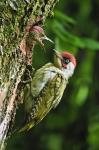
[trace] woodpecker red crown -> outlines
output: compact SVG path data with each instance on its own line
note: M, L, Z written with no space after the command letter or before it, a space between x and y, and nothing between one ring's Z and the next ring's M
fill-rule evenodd
M70 62L72 62L76 68L77 63L75 58L71 53L64 51L66 52L61 52L61 56L64 58L66 58L70 60Z

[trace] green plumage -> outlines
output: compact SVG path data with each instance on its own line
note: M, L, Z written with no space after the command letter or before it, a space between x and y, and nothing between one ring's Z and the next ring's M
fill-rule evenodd
M28 130L34 126L35 125L39 123L47 114L51 109L56 107L59 103L63 94L63 93L68 81L64 78L64 76L61 71L60 69L56 68L53 64L49 63L47 64L35 72L33 79L31 83L31 91L30 89L28 90L32 92L28 92L29 93L28 95L26 94L24 102L26 112L27 112L26 124L20 131ZM27 91L25 92L27 93Z

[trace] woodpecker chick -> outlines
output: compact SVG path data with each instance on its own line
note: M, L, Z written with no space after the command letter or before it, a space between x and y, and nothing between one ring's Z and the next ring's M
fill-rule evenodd
M60 52L60 53L55 51L54 56L54 62L45 64L44 66L37 70L33 77L31 84L31 95L29 99L29 96L26 96L26 100L24 102L25 106L25 110L27 113L26 124L20 131L28 130L40 122L48 113L52 108L56 108L56 107L59 103L62 97L64 91L67 85L68 81L69 78L73 75L76 65L76 60L74 56L68 52Z
M51 39L46 36L44 31L43 28L42 28L39 26L35 26L34 25L33 30L35 33L35 39L37 39L38 43L39 41L41 45L44 46L43 42L41 41L46 40L54 44L54 43Z
M24 56L26 56L26 61L27 65L32 65L32 53L33 55L32 50L33 49L36 43L36 41L40 43L40 44L44 49L44 45L43 40L47 40L51 42L51 43L55 43L53 41L46 36L44 31L42 27L38 26L33 26L30 22L29 26L28 24L25 30L25 34L24 37L20 43L19 47Z

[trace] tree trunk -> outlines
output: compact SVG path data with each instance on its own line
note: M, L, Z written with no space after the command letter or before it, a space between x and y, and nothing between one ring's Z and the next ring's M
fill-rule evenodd
M55 5L58 0L34 0L32 1L28 0L20 1L16 0L16 1L11 0L6 2L6 0L1 0L0 5L0 30L1 28L0 37L0 148L1 150L5 149L5 143L6 139L9 134L9 128L11 124L13 124L14 119L16 112L16 108L18 104L22 102L22 97L20 98L23 89L20 83L27 67L27 65L32 65L32 61L33 49L36 43L36 41L40 41L42 43L40 40L39 33L39 32L34 34L37 34L31 37L33 38L30 38L31 31L35 33L34 26L43 26L41 25L45 23L46 18L52 14L53 9ZM27 43L27 41L31 41Z

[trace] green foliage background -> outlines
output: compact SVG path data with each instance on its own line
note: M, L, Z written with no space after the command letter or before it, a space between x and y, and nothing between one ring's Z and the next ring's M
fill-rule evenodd
M9 140L7 147L7 150L99 150L99 75L99 57L98 59L99 51L99 41L98 43L99 37L99 0L81 0L83 1L77 0L60 0L55 10L55 16L47 21L45 28L46 28L46 32L51 39L55 41L55 47L49 43L45 48L50 52L51 47L57 50L67 50L71 52L76 56L77 60L77 67L74 76L70 79L69 84L67 88L64 93L62 100L58 107L50 112L44 120L37 126L32 129L28 132L19 134L11 137ZM49 61L48 57L38 46L35 49L35 53L34 65L37 69L45 63Z

